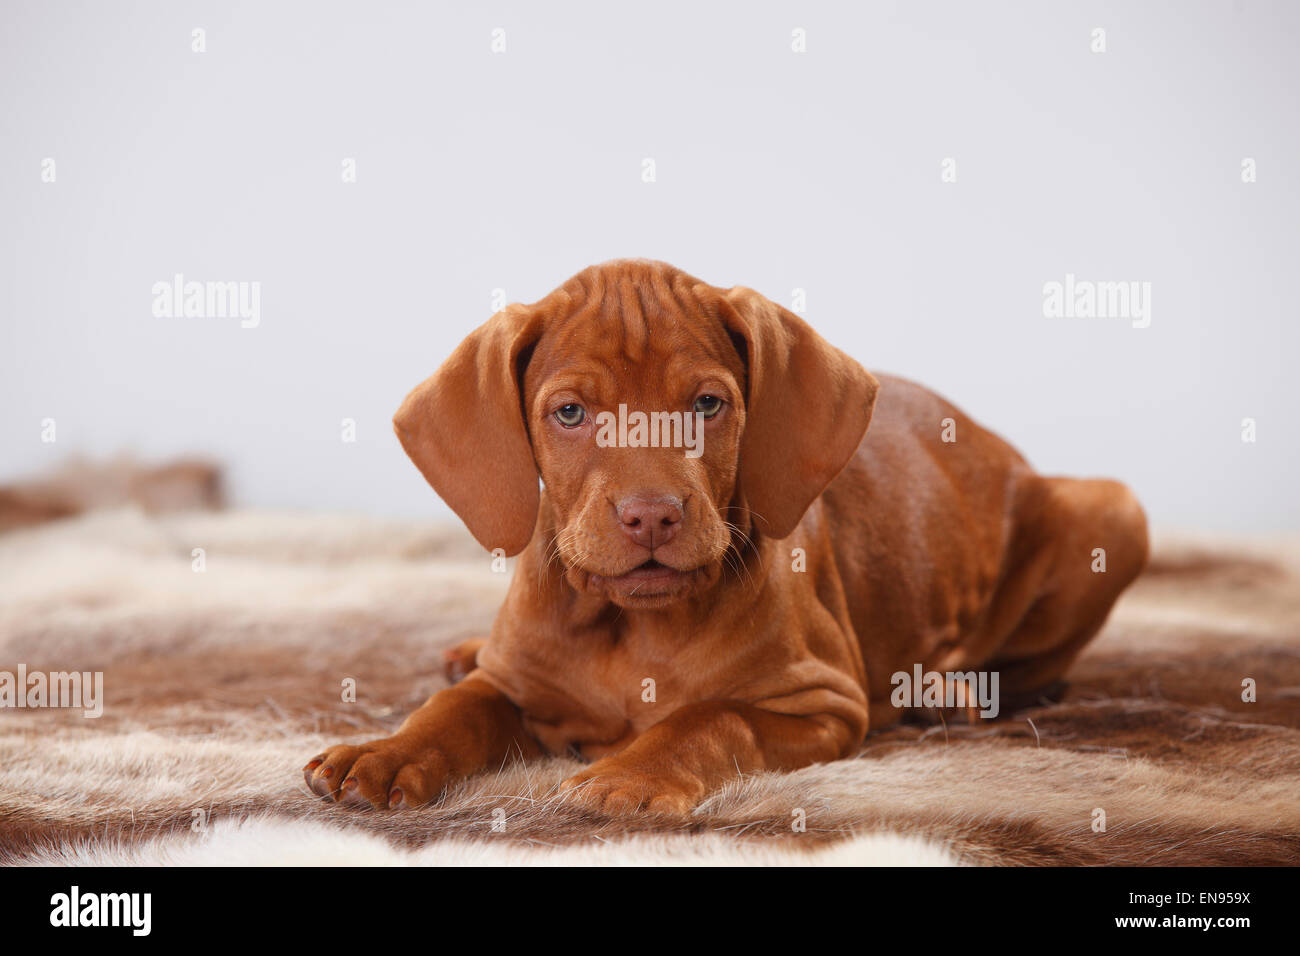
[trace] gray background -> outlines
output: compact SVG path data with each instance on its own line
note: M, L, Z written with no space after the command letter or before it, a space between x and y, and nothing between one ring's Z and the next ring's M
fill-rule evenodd
M717 285L747 284L788 305L793 288L807 289L807 320L868 366L929 383L1013 442L1043 471L1118 476L1134 485L1157 525L1257 532L1298 528L1296 265L1300 94L1296 4L1260 2L1078 3L22 3L0 2L0 480L37 472L72 455L211 453L227 463L238 504L424 515L447 512L399 450L388 423L402 396L490 314L492 289L532 302L587 264L619 256L661 257ZM242 330L237 319L154 318L151 286L179 271L191 279L262 282L261 327ZM1152 322L1044 319L1042 285L1065 277L1152 282ZM1241 418L1258 419L1258 443L1241 442ZM1242 157L1258 161L1258 183L1241 183ZM58 443L39 441L44 417L58 420ZM341 183L342 158L356 158L358 182ZM343 417L357 419L357 442L339 441ZM1107 53L1090 52L1092 28L1106 29ZM207 30L207 53L190 51L192 28ZM958 182L939 181L943 158L956 159ZM57 183L40 182L43 158L57 160ZM658 182L641 182L642 158L656 159ZM791 52L793 28L807 30L807 53ZM490 52L495 27L506 29L507 52Z

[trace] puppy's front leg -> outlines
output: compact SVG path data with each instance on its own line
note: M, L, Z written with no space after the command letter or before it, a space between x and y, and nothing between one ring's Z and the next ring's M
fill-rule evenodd
M843 717L826 714L797 716L775 713L740 701L710 701L684 706L644 732L621 752L596 761L584 771L566 780L560 787L588 805L612 814L641 810L684 818L708 793L742 773L763 770L790 770L843 757L865 731L865 713L858 727Z
M407 718L394 735L357 746L337 745L314 758L303 768L308 787L319 795L342 803L369 804L377 808L417 806L437 798L448 783L497 766L513 755L526 759L540 755L541 747L523 728L520 712L505 696L473 672L460 683L437 693Z

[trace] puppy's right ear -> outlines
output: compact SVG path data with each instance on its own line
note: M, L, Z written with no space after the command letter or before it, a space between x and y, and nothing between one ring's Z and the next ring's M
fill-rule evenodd
M403 448L432 487L460 517L480 544L489 551L500 547L508 556L521 552L532 536L539 508L539 476L523 416L520 386L523 365L542 332L542 317L526 306L511 305L470 334L437 371L408 395L394 417L394 427Z

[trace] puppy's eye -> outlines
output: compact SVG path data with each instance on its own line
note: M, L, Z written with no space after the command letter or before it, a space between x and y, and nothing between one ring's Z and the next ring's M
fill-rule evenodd
M570 428L576 427L582 423L585 419L586 414L585 410L582 406L575 404L567 404L558 409L554 414L555 418L564 426Z
M701 414L707 419L714 417L720 412L724 404L722 399L713 395L703 395L696 399L694 406L694 412Z

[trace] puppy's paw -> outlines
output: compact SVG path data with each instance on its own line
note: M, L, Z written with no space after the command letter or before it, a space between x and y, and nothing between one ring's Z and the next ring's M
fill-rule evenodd
M435 748L411 746L410 742L390 737L357 746L337 745L314 757L303 769L306 785L317 795L327 800L347 805L388 809L418 806L439 798L447 782L450 764L446 756Z
M694 781L630 765L613 756L597 761L585 770L565 780L559 788L570 799L608 815L628 815L642 812L681 821L689 819L694 808L704 796L704 787Z

